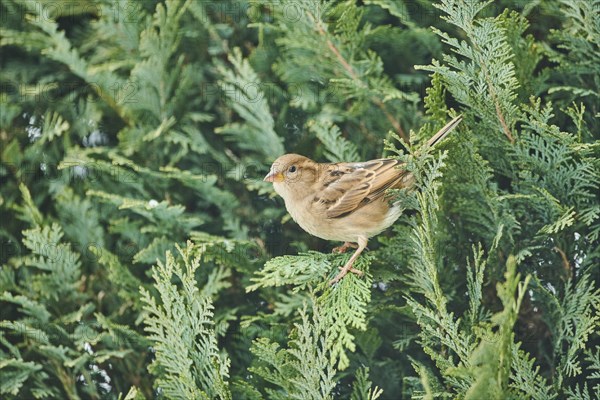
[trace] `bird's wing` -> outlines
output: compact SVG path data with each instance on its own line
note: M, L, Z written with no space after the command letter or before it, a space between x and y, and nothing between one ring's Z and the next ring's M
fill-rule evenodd
M323 173L323 178L319 179L321 187L313 201L320 207L324 208L324 214L329 218L339 218L383 196L388 188L398 187L408 172L395 168L401 164L398 160L390 159L379 159L360 163L344 163L328 164Z

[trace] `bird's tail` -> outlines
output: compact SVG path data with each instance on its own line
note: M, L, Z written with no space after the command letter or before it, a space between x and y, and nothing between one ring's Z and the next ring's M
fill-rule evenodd
M461 114L453 119L437 132L433 137L428 140L427 145L431 147L435 145L442 140L460 123L462 119Z

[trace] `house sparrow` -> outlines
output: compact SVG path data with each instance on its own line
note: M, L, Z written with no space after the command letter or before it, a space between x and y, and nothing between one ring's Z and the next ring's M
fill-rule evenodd
M349 247L357 247L354 253L330 284L336 283L350 271L360 275L362 272L352 268L354 262L365 248L369 238L378 234L393 224L401 216L402 209L398 203L390 204L385 195L387 189L408 188L414 186L414 177L411 173L401 168L403 163L395 159L378 159L364 162L318 163L306 157L296 154L286 154L279 157L272 165L264 181L272 182L275 190L284 200L287 211L303 230L322 239L346 242L334 251L343 252ZM448 123L426 143L431 147L441 140L458 125L463 117L459 116Z

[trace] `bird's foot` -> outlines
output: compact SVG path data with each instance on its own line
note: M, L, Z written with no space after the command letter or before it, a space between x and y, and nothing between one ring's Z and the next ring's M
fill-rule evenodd
M355 248L359 247L355 244L350 242L346 242L341 246L339 246L332 249L332 253L343 253L349 248Z
M347 264L343 267L339 267L340 271L337 276L330 281L330 285L332 285L338 282L349 272L351 272L359 276L363 275L363 272L352 267L351 263Z

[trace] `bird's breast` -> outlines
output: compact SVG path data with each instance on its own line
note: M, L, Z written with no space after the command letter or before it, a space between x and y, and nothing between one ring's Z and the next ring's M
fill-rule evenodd
M371 237L380 233L391 225L401 214L400 210L396 207L390 207L386 200L382 199L366 205L355 210L342 217L336 218L326 218L326 209L317 205L311 201L305 201L299 204L298 203L290 204L286 201L286 208L294 221L305 231L314 236L327 240L356 242L359 236Z

